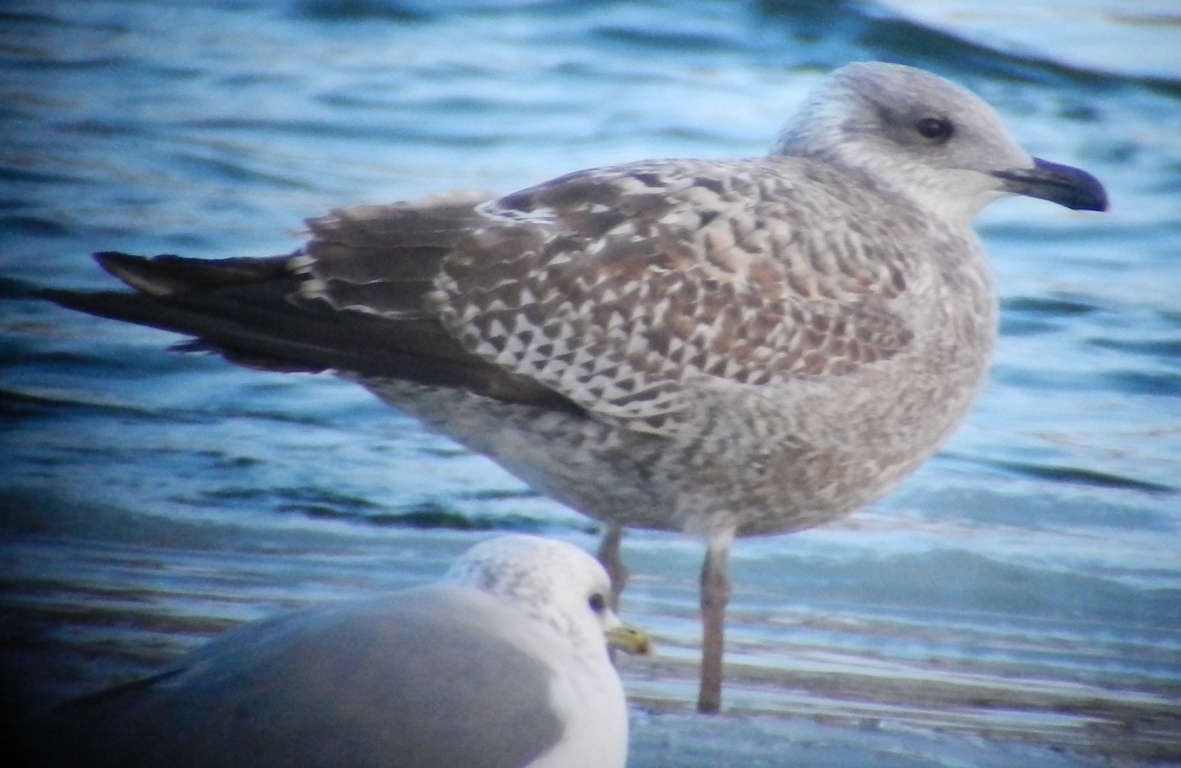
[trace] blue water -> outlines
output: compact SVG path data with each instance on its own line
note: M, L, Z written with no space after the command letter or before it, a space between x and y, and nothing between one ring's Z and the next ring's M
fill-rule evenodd
M979 91L1032 154L1086 168L1106 182L1114 207L1105 215L1074 213L1029 199L995 204L979 222L1002 296L1002 335L989 385L969 418L944 450L888 499L824 529L737 543L724 712L716 721L692 717L698 647L696 581L702 545L689 537L635 531L624 544L634 577L624 602L625 617L656 632L661 651L653 661L628 660L622 671L634 708L632 765L1128 765L1181 763L1181 8L1167 2L1025 2L1016 10L957 0L886 4L781 2L395 2L391 0L171 2L12 0L0 9L0 644L5 708L21 712L146 672L231 625L288 607L429 581L466 547L495 530L531 530L594 547L596 526L352 387L327 376L264 374L168 350L178 337L63 311L30 295L35 287L113 288L87 255L96 249L216 257L286 253L299 245L301 220L339 206L397 200L458 188L508 191L578 168L658 156L736 157L761 154L820 74L851 59L887 59L929 68Z

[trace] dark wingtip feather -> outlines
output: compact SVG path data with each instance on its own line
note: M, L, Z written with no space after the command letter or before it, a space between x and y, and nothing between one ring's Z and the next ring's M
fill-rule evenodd
M172 317L176 313L157 299L148 295L123 291L88 292L54 289L45 289L38 292L39 297L65 308L100 317L134 323L182 333L186 332L185 326L175 322Z
M290 255L261 258L235 258L216 260L189 258L171 254L161 254L149 258L115 251L95 252L94 257L102 268L129 286L147 294L158 297L198 290L208 290L237 285L255 284L290 278L292 274L288 267Z
M134 289L153 296L162 296L171 294L185 289L185 285L173 279L161 270L152 268L153 263L164 257L158 256L152 259L113 251L96 252L93 257L104 270Z
M139 256L116 251L101 251L93 253L93 257L98 264L106 270L113 273L117 271L121 266L125 265L129 266L137 262L145 262L149 260L145 257Z
M582 413L576 404L540 383L516 375L470 353L425 306L423 297L431 290L442 259L470 228L478 200L472 196L436 201L422 208L406 205L343 211L313 222L314 239L297 253L265 258L196 259L167 254L145 257L110 250L93 254L99 265L134 291L84 292L46 289L40 296L67 308L178 333L198 339L183 346L216 351L238 364L275 371L340 371L365 376L403 379L426 385L457 388L499 400ZM311 278L334 288L322 296L302 284ZM310 262L317 268L310 278L306 273Z

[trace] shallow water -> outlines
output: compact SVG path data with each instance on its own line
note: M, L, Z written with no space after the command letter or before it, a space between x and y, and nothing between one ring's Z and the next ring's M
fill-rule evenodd
M217 257L288 252L299 245L301 220L337 206L388 201L459 188L507 191L582 167L660 156L734 157L761 154L820 73L852 59L885 59L926 67L981 92L1032 154L1087 168L1107 183L1114 210L1095 216L1022 199L993 205L979 223L1002 292L1002 336L988 390L951 443L891 497L838 523L796 535L738 542L732 559L736 589L729 622L726 712L714 721L692 717L697 657L696 580L702 546L688 537L635 532L624 543L633 575L623 612L658 635L660 656L623 667L634 711L632 764L860 765L1079 765L1181 763L1181 60L1181 16L1169 3L1024 2L1020 19L984 4L942 0L902 4L535 2L52 2L8 3L0 13L0 503L4 704L20 712L147 671L231 625L288 607L429 581L468 545L496 530L536 530L593 548L596 526L348 385L326 376L283 376L236 369L216 358L166 352L177 337L67 312L32 298L33 287L112 288L86 255L95 249Z

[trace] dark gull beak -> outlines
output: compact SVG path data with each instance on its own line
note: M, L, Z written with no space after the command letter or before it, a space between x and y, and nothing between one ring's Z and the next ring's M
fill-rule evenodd
M1035 167L991 172L993 176L1004 181L1006 190L1014 194L1044 199L1074 210L1105 211L1108 207L1108 198L1104 188L1097 178L1080 169L1034 158Z

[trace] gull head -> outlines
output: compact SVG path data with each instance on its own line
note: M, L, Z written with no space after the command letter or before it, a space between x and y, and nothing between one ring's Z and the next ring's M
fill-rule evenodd
M828 162L894 194L902 195L951 222L967 226L988 203L1006 196L1021 195L1045 199L1073 209L1106 210L1108 197L1099 181L1085 171L1031 157L1011 138L993 109L967 89L925 71L900 65L870 62L847 65L831 73L818 85L794 121L783 132L773 154L810 157Z
M578 653L603 654L609 647L635 654L651 653L651 642L645 633L622 623L610 607L611 586L609 576L599 562L581 549L568 543L531 535L507 535L482 542L465 553L450 569L445 577L446 582L474 588L500 598L537 620L550 626L570 641Z

